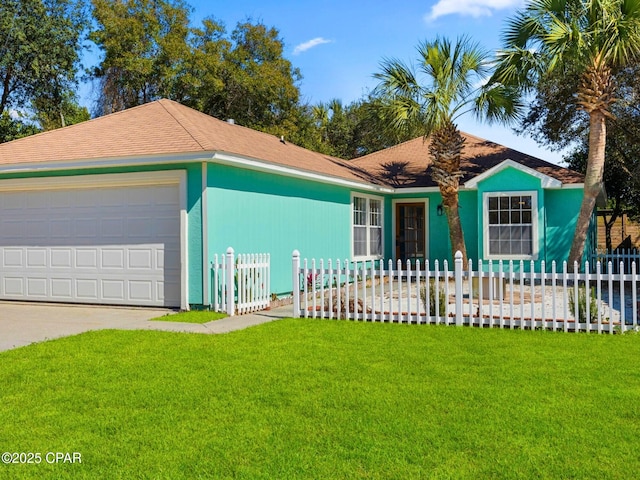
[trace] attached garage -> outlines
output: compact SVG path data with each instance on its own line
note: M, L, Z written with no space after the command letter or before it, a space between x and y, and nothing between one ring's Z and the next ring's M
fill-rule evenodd
M179 307L183 305L184 284L182 271L184 236L184 172L155 172L150 174L144 173L78 176L59 178L8 180L0 182L0 300L25 300L122 305Z

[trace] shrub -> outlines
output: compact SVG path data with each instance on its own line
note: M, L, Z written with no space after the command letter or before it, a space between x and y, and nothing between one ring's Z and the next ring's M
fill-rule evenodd
M576 319L584 321L587 317L587 301L586 288L582 286L578 288L578 313L575 312L575 298L573 289L569 289L569 307L572 314ZM595 289L590 289L589 316L589 323L596 323L598 316L598 303L595 294Z
M436 309L436 300L435 281L430 279L429 284L429 315L434 316ZM438 311L438 316L445 316L447 312L447 300L441 284L440 289L438 293L439 300ZM420 297L425 311L426 313L427 307L427 298L426 285L422 285L420 289Z

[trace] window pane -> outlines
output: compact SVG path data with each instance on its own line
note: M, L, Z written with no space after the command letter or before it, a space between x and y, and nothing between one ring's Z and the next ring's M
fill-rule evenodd
M363 256L367 255L366 231L366 227L355 226L353 233L354 243L353 248L354 252L354 256Z
M378 226L382 226L381 219L381 201L372 199L369 201L370 213L370 225Z
M353 221L354 225L366 225L366 199L359 197L354 197L353 210Z
M500 196L496 195L488 198L489 211L487 212L488 226L488 255L525 255L529 256L533 254L533 221L534 217L533 206L533 195Z
M522 227L518 226L512 226L510 227L511 231L511 239L514 240L521 240L522 236Z
M383 229L376 227L370 229L370 250L369 255L382 255L382 248L381 243L382 237L381 233Z

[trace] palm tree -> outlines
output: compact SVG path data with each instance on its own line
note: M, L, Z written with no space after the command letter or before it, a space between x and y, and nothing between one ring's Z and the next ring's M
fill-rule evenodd
M375 91L383 98L382 109L388 121L396 130L401 131L419 127L425 141L429 140L429 151L432 157L431 174L441 193L443 206L447 217L452 252L461 251L466 264L467 256L458 203L459 180L462 176L460 161L464 145L464 140L455 122L461 115L472 112L481 120L508 122L519 118L519 104L513 88L497 84L488 89L484 84L491 73L491 56L467 37L462 37L453 42L443 37L421 43L418 47L418 71L396 59L385 59L381 64L382 71L373 76L380 82Z
M577 67L580 77L575 99L577 106L589 114L589 150L584 185L584 195L569 256L570 265L582 260L589 227L597 196L601 190L605 158L606 120L611 117L611 107L615 100L614 69L625 66L638 57L640 50L640 0L532 0L509 21L503 36L504 49L498 55L498 63L493 80L501 85L519 86L525 94L534 89L538 81L553 71L571 65Z

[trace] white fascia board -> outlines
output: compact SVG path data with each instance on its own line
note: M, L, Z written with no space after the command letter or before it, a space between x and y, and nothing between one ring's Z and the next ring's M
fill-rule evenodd
M65 170L126 167L180 163L192 163L211 162L236 166L243 168L293 177L368 191L383 193L394 193L395 189L365 182L361 182L276 164L234 154L212 151L180 154L135 156L51 162L35 162L15 164L0 165L0 173L23 173L46 172Z
M15 164L10 164L0 165L0 173L22 173L43 172L63 170L137 166L180 163L201 162L210 160L213 152L199 152L195 153L160 155L150 155L77 160L69 161L65 160L50 162L34 162Z
M220 152L216 152L213 156L212 161L219 164L235 166L242 168L269 173L309 180L324 183L343 186L360 190L384 193L394 193L395 189L391 188L364 182L355 181L333 176L272 163L238 155Z
M509 167L519 170L540 180L542 188L560 188L563 186L561 181L539 172L536 170L509 159L508 159L495 166L468 181L464 185L464 187L470 189L477 189L478 183Z

